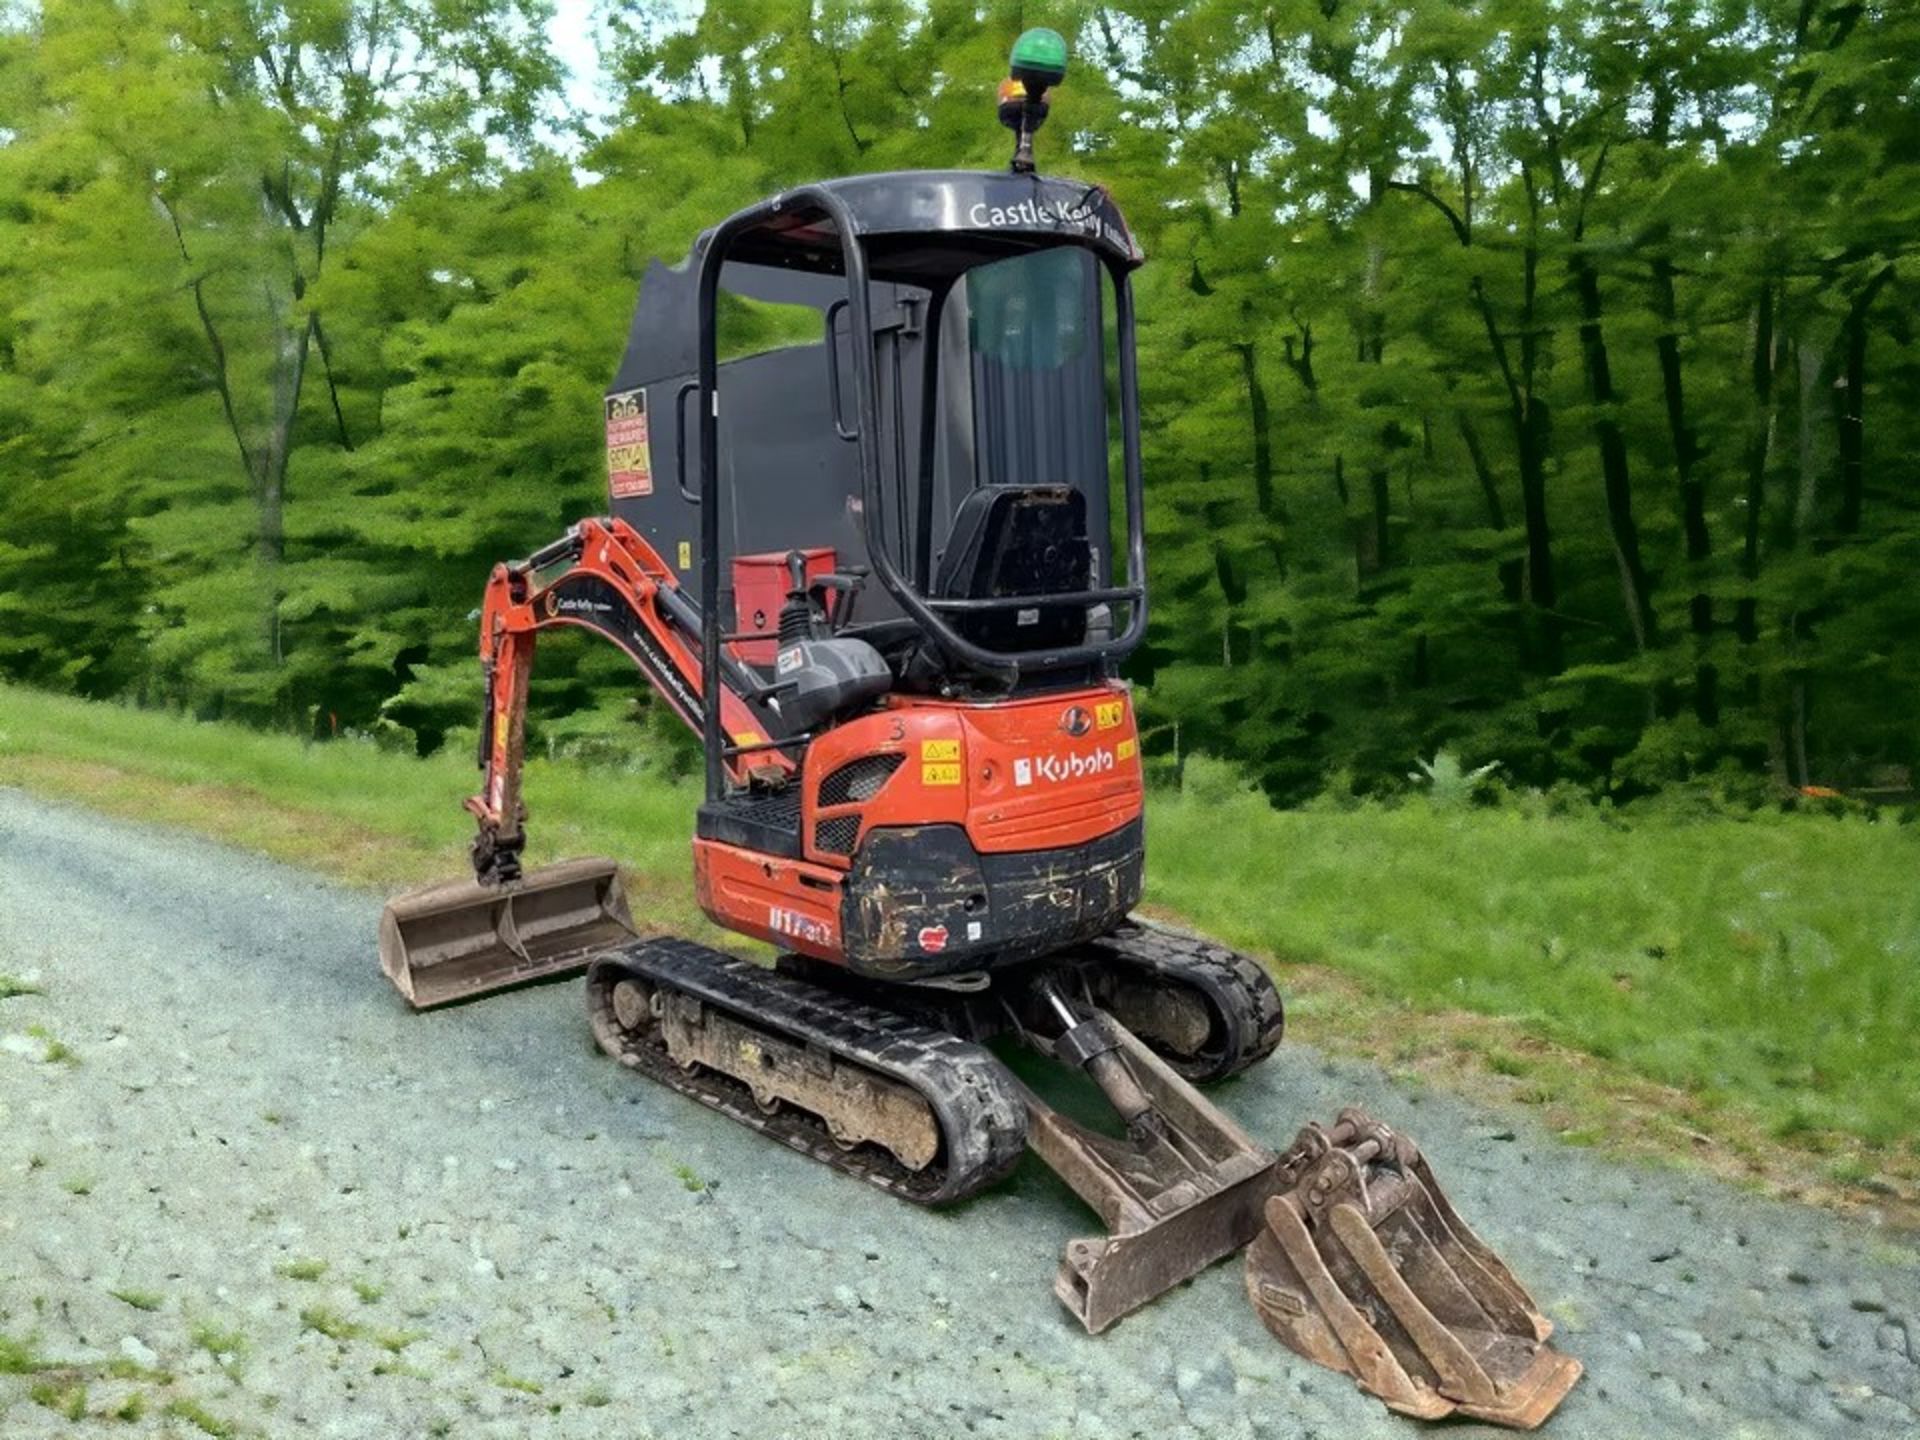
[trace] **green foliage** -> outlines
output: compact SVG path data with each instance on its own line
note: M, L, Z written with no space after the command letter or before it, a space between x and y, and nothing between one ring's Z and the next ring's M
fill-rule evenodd
M238 1432L233 1424L215 1415L198 1402L188 1397L180 1396L168 1402L165 1414L183 1421L216 1440L230 1440Z
M0 1375L26 1375L57 1367L58 1363L41 1356L32 1343L0 1333Z
M1919 1127L1920 1070L1909 1036L1920 1021L1920 993L1906 979L1920 944L1920 907L1906 878L1920 853L1911 825L1760 810L1743 817L1649 805L1622 818L1584 804L1559 814L1544 795L1508 795L1495 807L1367 803L1356 808L1274 811L1257 795L1230 799L1165 793L1148 809L1148 897L1224 940L1356 973L1417 1010L1461 1009L1523 1018L1528 1030L1710 1099L1750 1109L1779 1130L1837 1129L1890 1145ZM1525 1062L1507 1055L1491 1068L1517 1075Z
M1074 59L1039 150L1045 166L1109 185L1155 259L1137 280L1155 621L1136 667L1156 762L1197 751L1229 758L1277 797L1405 787L1409 757L1445 751L1529 785L1569 784L1622 801L1677 785L1909 787L1920 744L1903 699L1920 644L1920 512L1905 502L1920 451L1920 367L1914 335L1920 11L1897 5L1342 0L1256 8L1207 0L1087 8L897 0L709 6L683 19L614 7L601 34L620 109L601 123L563 115L540 4L483 0L455 11L304 0L208 9L170 0L48 0L0 22L0 677L426 751L471 742L476 684L470 617L489 569L604 505L599 407L647 256L679 257L702 227L785 184L861 170L1005 163L991 100L1015 35L1040 20L1067 35ZM619 656L584 643L545 646L535 686L535 749L638 764L660 754L662 719ZM799 339L796 317L747 301L725 315L729 354Z
M1231 765L1190 755L1187 791L1159 790L1148 809L1147 899L1197 929L1282 960L1317 962L1365 981L1374 1003L1511 1016L1521 1034L1549 1039L1754 1116L1781 1135L1834 1130L1889 1145L1920 1129L1920 1072L1911 1036L1920 1024L1920 994L1909 978L1920 948L1920 899L1910 881L1920 860L1920 828L1866 815L1716 806L1695 791L1618 811L1561 795L1507 789L1491 804L1439 808L1414 797L1275 810ZM445 799L470 773L463 756L416 759L349 742L323 745L0 686L0 783L106 773L105 797L135 795L141 814L162 813L165 793L186 797L176 823L257 844L247 825L261 810L292 817L269 847L282 857L353 875L382 889L451 872L465 842L463 818ZM528 769L530 805L556 822L534 830L530 864L578 853L614 854L625 862L636 907L662 928L710 938L688 894L686 840L697 784L608 785L605 772L541 759ZM245 809L226 810L216 799L228 787L245 797ZM666 1157L683 1185L703 1184L695 1170ZM1497 1074L1526 1066L1523 1055L1493 1061ZM358 869L363 854L379 858L378 873Z
M29 1388L29 1397L34 1403L61 1415L70 1422L79 1422L86 1417L88 1394L85 1384L77 1380L69 1379L57 1382L51 1380L34 1382Z
M1430 761L1416 759L1415 768L1407 777L1417 784L1424 784L1430 802L1437 808L1454 808L1468 803L1484 791L1490 778L1499 767L1497 762L1491 762L1469 771L1463 767L1457 756L1443 749Z
M301 1309L299 1316L302 1326L337 1342L344 1343L360 1337L364 1332L361 1326L343 1317L336 1311L324 1306L311 1306Z

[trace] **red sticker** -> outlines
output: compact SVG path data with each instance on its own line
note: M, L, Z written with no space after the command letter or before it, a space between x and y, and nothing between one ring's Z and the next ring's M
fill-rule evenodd
M945 949L949 938L949 930L943 925L921 928L917 937L920 948L927 953L939 953Z

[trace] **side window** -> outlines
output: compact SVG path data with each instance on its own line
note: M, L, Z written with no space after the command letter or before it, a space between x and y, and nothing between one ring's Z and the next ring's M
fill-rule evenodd
M822 312L810 304L773 302L736 294L723 289L717 299L716 345L720 364L788 347L819 343L823 334Z

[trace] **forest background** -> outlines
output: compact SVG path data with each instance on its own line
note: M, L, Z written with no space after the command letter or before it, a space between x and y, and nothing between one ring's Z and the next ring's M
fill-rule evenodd
M1518 782L1628 801L1673 787L1745 801L1808 784L1904 795L1920 755L1910 690L1920 641L1920 7L1888 0L1157 0L1117 5L761 0L596 9L597 104L555 56L544 0L18 0L0 13L0 678L323 737L360 733L421 753L464 739L479 698L471 620L487 571L606 505L601 404L648 257L679 258L702 227L785 184L860 171L1006 163L992 100L1013 35L1042 22L1068 35L1075 61L1041 142L1043 167L1110 186L1152 259L1139 281L1154 627L1132 669L1156 766L1199 752L1233 763L1279 800L1392 790L1439 750ZM581 641L542 659L537 744L592 759L658 751L660 722L618 654Z

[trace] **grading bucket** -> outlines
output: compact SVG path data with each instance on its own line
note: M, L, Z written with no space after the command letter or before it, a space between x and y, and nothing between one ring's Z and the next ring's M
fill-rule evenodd
M579 973L599 951L631 940L635 933L617 867L610 859L590 858L562 862L531 871L505 885L460 881L418 889L391 899L382 916L379 947L381 968L414 1008L424 1009L535 981Z

